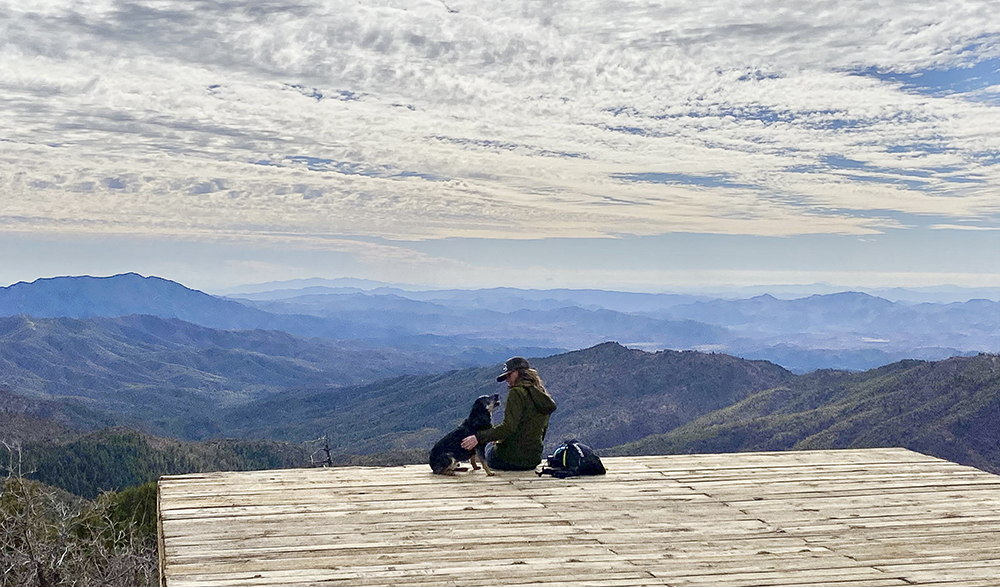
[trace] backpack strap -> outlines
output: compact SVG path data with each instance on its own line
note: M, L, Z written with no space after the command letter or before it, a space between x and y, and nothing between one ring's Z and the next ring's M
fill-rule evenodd
M560 479L578 475L577 473L564 469L555 469L547 467L543 467L542 469L536 471L536 475L540 477L544 474L547 474Z

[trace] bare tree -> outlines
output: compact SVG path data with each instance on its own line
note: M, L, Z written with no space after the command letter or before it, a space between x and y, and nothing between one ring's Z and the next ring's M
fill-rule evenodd
M332 467L333 465L332 454L330 446L329 434L324 435L326 436L310 441L306 441L305 444L314 444L323 441L323 445L318 449L311 453L310 458L310 464L314 467ZM325 457L317 458L322 452Z
M1 442L6 452L0 486L0 587L43 587L82 586L130 587L155 586L158 581L155 538L143 535L139 529L139 521L115 511L117 493L105 493L92 502L28 479L23 467L21 445Z

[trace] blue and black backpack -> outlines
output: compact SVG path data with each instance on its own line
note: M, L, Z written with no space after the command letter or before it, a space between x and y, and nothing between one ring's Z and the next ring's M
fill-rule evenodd
M548 474L558 478L586 475L602 475L606 473L606 469L600 459L589 446L581 443L576 439L570 439L560 446L550 456L543 460L542 466L535 471L538 476Z

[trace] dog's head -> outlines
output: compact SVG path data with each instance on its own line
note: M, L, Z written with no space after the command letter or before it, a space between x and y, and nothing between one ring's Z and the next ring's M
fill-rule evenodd
M474 408L478 408L485 409L488 413L492 414L495 409L500 405L500 399L498 394L491 395L484 395L477 398Z
M500 405L500 399L498 394L480 396L474 403L470 415L469 421L474 423L474 427L489 427L493 411Z

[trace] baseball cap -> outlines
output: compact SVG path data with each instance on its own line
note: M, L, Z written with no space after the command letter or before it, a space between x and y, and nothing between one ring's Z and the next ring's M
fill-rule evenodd
M524 357L512 357L505 362L503 366L503 371L501 375L497 377L496 381L500 382L504 380L510 372L531 368L528 362Z

